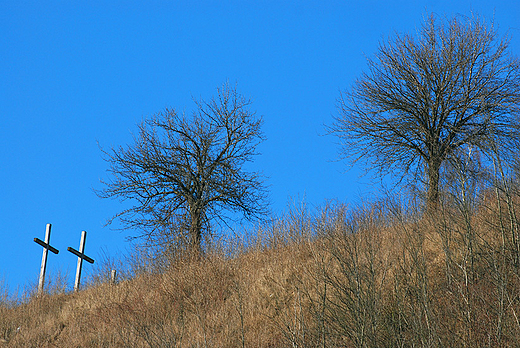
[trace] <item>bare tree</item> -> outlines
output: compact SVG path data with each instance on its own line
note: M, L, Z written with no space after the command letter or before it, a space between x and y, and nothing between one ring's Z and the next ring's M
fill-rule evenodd
M264 139L261 131L262 119L249 110L251 102L226 83L210 101L196 101L197 110L191 115L179 114L174 110L167 109L142 122L132 145L104 151L105 159L109 164L110 181L103 181L104 189L97 192L101 198L131 199L135 204L112 218L109 223L118 218L126 228L136 228L143 232L140 236L153 243L172 243L180 238L187 240L192 251L200 253L202 240L210 231L211 222L230 216L229 212L249 219L259 217L267 211L266 193L260 173L244 171L244 165L256 155L256 147Z
M494 26L488 26L477 17L466 19L453 18L440 22L431 15L416 36L398 34L393 38L381 44L374 58L368 60L369 71L361 76L350 89L342 93L338 103L339 113L330 129L340 140L342 158L347 158L353 163L360 161L382 176L398 171L400 179L407 178L424 181L427 189L427 209L435 208L439 205L442 168L448 163L456 168L461 159L461 155L469 152L489 159L498 143L502 155L511 154L518 145L518 115L520 108L520 67L518 59L510 54L508 37L499 37Z

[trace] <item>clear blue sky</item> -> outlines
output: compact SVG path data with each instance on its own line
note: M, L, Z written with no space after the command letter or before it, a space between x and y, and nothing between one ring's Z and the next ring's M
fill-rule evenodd
M414 32L428 13L433 12L440 16L469 15L473 11L498 24L501 32L513 35L512 49L520 55L520 4L519 0L497 1L227 1L4 1L0 3L0 275L13 289L37 282L42 248L32 241L35 236L43 240L46 223L53 223L51 244L61 250L59 255L50 254L48 268L51 274L61 271L68 274L69 284L73 285L76 259L66 248L78 248L81 231L87 230L86 254L98 260L103 249L113 256L126 250L125 234L103 227L104 221L122 208L119 202L99 199L93 192L107 168L97 144L106 147L129 143L140 119L169 107L189 112L193 107L192 97L210 98L225 80L238 84L239 91L254 100L253 108L264 117L266 140L259 149L262 153L251 167L267 175L273 212L281 213L290 198L304 197L312 207L334 198L349 204L377 191L377 186L369 185L356 168L345 173L345 165L334 161L338 150L334 138L320 135L331 121L339 91L348 87L366 68L364 55L372 56L380 40L396 32ZM86 273L92 266L85 264Z

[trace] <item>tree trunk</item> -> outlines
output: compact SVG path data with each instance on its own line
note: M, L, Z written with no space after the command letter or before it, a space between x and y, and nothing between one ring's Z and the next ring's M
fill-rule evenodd
M198 258L200 257L202 251L201 248L201 239L202 231L201 216L200 212L197 210L191 213L191 220L189 232L190 240L190 251L193 255L193 257Z
M432 161L432 163L428 163L428 178L427 199L427 203L426 210L427 214L434 214L438 210L440 203L439 187L440 169L440 164L437 163L437 161Z

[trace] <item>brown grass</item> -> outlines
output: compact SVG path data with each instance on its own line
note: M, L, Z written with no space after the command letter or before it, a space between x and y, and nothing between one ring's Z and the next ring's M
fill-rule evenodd
M520 347L520 269L515 247L518 224L514 215L519 206L499 193L469 209L452 204L443 208L434 218L424 217L410 209L404 213L397 204L382 203L349 210L342 206L327 207L312 215L304 209L291 212L287 216L261 228L240 253L231 258L222 252L211 252L202 260L176 260L164 271L156 273L145 272L116 284L100 283L77 293L64 293L31 298L18 305L9 305L4 295L0 309L0 346L20 347Z

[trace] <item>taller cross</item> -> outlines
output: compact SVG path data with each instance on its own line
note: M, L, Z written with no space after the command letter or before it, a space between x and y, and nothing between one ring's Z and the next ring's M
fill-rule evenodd
M44 248L43 250L41 266L38 287L38 296L40 296L43 292L45 277L47 259L47 255L49 250L57 255L59 252L59 250L51 246L50 243L51 224L46 224L46 230L45 239L46 240L42 241L38 238L34 238L34 241L40 245Z

